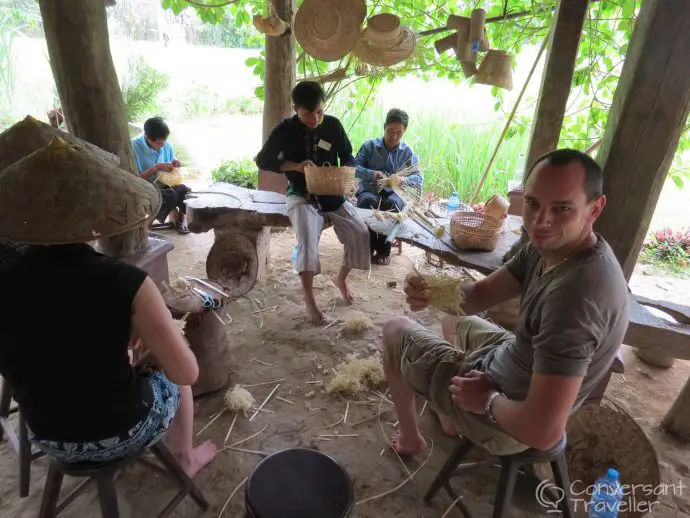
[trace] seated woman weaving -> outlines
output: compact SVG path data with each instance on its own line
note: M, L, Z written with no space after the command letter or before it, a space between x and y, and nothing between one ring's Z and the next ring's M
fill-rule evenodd
M198 365L153 281L141 269L98 253L87 242L95 235L110 236L145 224L160 207L161 199L156 187L133 175L90 158L88 154L57 140L3 170L0 188L28 192L20 185L33 175L39 175L48 195L34 203L8 200L0 206L0 240L29 244L11 253L0 253L0 286L13 296L0 298L0 374L12 387L15 399L29 427L32 442L54 458L67 463L111 461L138 452L164 437L188 475L193 476L214 458L217 449L211 442L192 447L193 405L191 386L198 377ZM162 369L147 373L129 364L128 345L141 339ZM107 174L117 189L98 189ZM66 189L74 189L74 196L52 196ZM17 225L18 221L34 222L29 225ZM47 203L50 195L55 203Z
M383 137L371 139L363 144L355 158L357 177L360 181L357 196L357 206L361 208L398 212L404 207L405 201L389 187L379 185L380 181L390 176L416 168L418 159L412 148L401 141L409 124L408 114L402 110L394 108L388 112L385 120ZM387 242L387 235L379 234L370 229L370 248L373 262L377 264L389 264L390 260L391 244ZM422 173L417 169L411 174L407 174L404 179L406 184L421 188L422 182Z

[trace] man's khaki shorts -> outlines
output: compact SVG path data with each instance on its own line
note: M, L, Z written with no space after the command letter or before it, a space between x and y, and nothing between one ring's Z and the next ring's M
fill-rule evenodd
M508 340L514 340L513 334L496 325L475 316L460 317L456 332L456 346L450 343L426 329L412 322L402 330L394 349L395 361L408 385L418 394L428 399L432 409L453 419L457 425L462 436L494 455L508 455L523 451L529 447L520 443L493 425L484 417L462 410L452 399L449 389L452 377L464 374L471 370L478 360L486 354L488 348L496 347Z

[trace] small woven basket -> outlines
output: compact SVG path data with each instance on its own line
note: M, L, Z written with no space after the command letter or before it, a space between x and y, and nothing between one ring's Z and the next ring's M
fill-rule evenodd
M304 169L307 188L309 193L317 195L348 195L353 191L355 184L355 168L346 166L341 167L331 166L327 163L322 166L306 166Z
M481 213L466 211L468 212L457 212L452 215L450 222L450 232L454 242L461 249L468 249L489 251L493 251L496 246L502 230L504 220L495 218Z
M173 187L178 185L182 182L182 178L180 173L178 169L174 169L169 172L160 172L157 177L157 182L168 186Z

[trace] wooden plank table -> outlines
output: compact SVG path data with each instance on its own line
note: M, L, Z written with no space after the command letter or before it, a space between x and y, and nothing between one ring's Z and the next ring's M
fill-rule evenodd
M221 241L230 234L241 234L256 242L266 227L291 227L286 208L286 196L271 192L248 189L225 183L218 183L203 191L195 192L187 200L189 228L193 233L200 233L212 230L216 233L216 242ZM489 252L476 250L459 250L448 234L440 240L431 235L428 231L413 220L408 218L402 224L397 236L401 240L438 256L450 264L471 268L487 275L501 266L503 256L520 237L521 218L517 216L508 216L495 249ZM356 209L369 228L379 233L388 234L393 227L395 221L389 219L379 220L374 217L372 209ZM260 264L264 262L269 252L264 250L258 250ZM438 219L448 227L448 217ZM264 272L260 265L258 275L261 279Z
M461 250L454 243L448 232L442 239L438 239L422 226L410 218L404 220L396 236L400 240L436 255L448 263L457 266L462 266L476 270L487 275L501 267L503 263L503 257L515 242L520 238L522 219L518 216L509 215L505 222L496 247L493 251L469 250ZM389 219L380 221L373 216L373 211L368 209L357 209L368 227L379 233L388 234L392 229L395 222ZM448 229L449 217L442 217L437 220Z

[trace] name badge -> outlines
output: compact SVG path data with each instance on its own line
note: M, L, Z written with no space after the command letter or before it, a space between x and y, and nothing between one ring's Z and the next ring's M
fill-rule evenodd
M325 151L329 151L331 148L331 144L322 139L318 142L317 148L318 147L325 150Z

